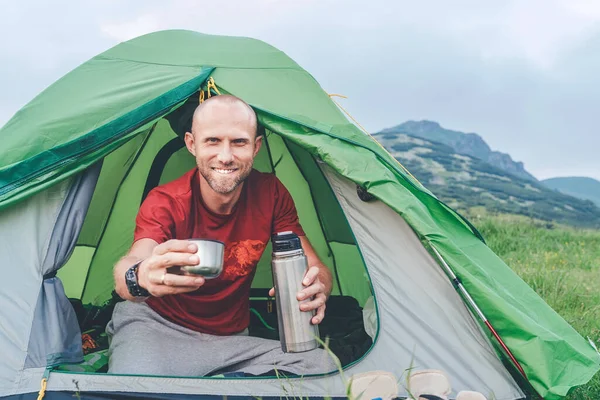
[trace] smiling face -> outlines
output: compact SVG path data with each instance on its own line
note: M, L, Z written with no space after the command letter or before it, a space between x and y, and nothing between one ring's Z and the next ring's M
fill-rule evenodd
M185 136L186 147L195 156L200 175L214 192L223 195L227 195L233 193L249 175L253 165L253 161L261 146L262 137L256 137L256 117L252 109L245 103L236 97L227 95L223 95L210 98L198 107L194 114L191 133L187 132Z

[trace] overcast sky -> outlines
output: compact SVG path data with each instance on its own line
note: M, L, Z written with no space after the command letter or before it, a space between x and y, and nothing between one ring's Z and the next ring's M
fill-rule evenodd
M600 0L452 0L389 1L373 0L296 0L166 1L162 0L116 1L55 1L2 1L0 27L0 126L4 124L18 109L51 83L84 61L120 42L151 31L177 28L194 30L206 33L254 37L265 41L284 51L315 77L326 91L349 96L339 102L372 133L408 120L430 119L450 129L479 133L493 149L508 153L516 160L524 162L526 169L540 179L558 176L590 176L600 180L600 138L597 117L600 113Z

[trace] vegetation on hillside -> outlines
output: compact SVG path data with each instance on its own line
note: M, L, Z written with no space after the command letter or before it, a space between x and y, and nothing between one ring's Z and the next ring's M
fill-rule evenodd
M414 137L418 137L430 141L441 143L451 147L457 153L471 156L479 159L505 172L526 180L537 181L535 177L525 170L523 163L514 161L509 154L496 151L492 151L486 142L477 133L466 133L442 128L438 122L424 120L422 121L408 121L391 128L384 129L380 134L406 134Z
M600 228L600 208L590 201L580 199L552 190L540 183L512 175L477 158L457 153L448 145L419 138L404 134L388 133L380 133L373 136L420 181L437 196L453 208L462 209L479 206L495 212L522 215L551 222L555 221L575 226Z

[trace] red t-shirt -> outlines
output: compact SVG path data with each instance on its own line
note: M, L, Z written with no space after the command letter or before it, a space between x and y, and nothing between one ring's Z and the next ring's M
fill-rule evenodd
M225 242L224 269L218 278L206 280L205 284L196 291L177 295L168 295L160 298L152 297L146 301L149 306L166 319L196 331L219 335L227 335L245 330L249 323L249 292L258 262L272 234L277 232L290 231L304 236L291 195L279 180L272 174L264 174L253 169L243 185L241 195L231 214L227 215L216 214L205 207L200 193L199 174L197 167L176 180L153 189L144 201L137 216L134 241L144 238L154 239L159 244L171 239L208 238Z

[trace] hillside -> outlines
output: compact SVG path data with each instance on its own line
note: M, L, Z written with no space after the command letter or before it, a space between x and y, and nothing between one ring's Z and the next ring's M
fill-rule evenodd
M527 180L538 181L535 177L526 171L522 162L513 161L510 155L496 151L492 151L488 145L478 134L472 133L467 133L446 129L442 127L436 122L424 120L422 121L409 121L391 128L385 129L379 133L401 134L405 134L448 145L457 153L471 156L481 160L508 173Z
M575 226L600 228L600 208L590 201L576 198L553 190L536 181L515 176L474 157L458 153L448 145L400 133L392 133L388 131L372 135L419 180L437 196L452 207L459 210L467 210L474 207L484 207L491 211L523 215L549 221L555 221Z
M552 178L541 181L544 185L550 188L581 199L585 199L593 201L596 205L600 206L600 181L586 177L563 177L559 178Z

